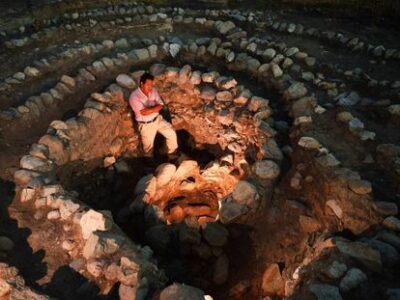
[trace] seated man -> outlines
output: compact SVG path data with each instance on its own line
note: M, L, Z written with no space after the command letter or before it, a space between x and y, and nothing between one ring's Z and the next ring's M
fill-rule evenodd
M129 99L129 103L135 114L136 121L138 122L138 128L140 133L145 157L151 158L153 155L153 149L155 137L158 132L166 138L166 143L168 155L170 159L176 158L176 151L178 147L177 140L177 136L175 131L170 123L163 119L159 112L163 107L164 105L157 91L153 86L154 76L148 73L144 73L140 79L139 86L136 90L132 92Z

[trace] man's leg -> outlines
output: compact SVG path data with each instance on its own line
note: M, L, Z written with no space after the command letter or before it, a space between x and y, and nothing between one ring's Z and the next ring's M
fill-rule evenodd
M157 122L158 124L158 132L163 135L166 139L166 142L168 154L174 153L177 149L178 148L177 137L176 133L174 129L171 124L165 120L164 120L162 116L159 116L159 118Z
M152 157L153 155L153 150L154 140L157 133L157 122L152 122L154 123L144 124L139 124L139 129L141 137L144 154L145 157Z

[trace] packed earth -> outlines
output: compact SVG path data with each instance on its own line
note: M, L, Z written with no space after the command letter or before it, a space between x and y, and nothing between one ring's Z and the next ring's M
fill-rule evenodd
M400 54L399 24L388 26L388 19L366 20L351 13L335 13L316 6L260 6L232 1L153 1L139 2L122 0L60 1L41 0L0 3L0 299L80 299L163 300L316 299L320 300L361 299L400 299ZM151 163L143 157L140 133L128 100L144 72L154 75L154 85L168 108L163 114L171 123L178 135L179 155L173 163L166 158L164 137L156 136L155 155Z

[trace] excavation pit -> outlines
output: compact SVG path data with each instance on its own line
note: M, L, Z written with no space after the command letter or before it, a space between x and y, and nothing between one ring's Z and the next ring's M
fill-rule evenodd
M398 296L399 236L398 206L399 116L398 48L396 26L360 28L360 24L373 23L375 18L357 18L351 9L352 20L330 14L326 7L315 10L256 10L243 3L211 9L193 4L194 9L131 3L88 1L77 4L72 0L66 5L60 3L36 5L29 15L4 9L1 34L2 54L0 136L0 163L8 177L14 173L15 197L6 213L18 220L18 227L30 228L19 234L24 246L11 235L17 228L2 229L0 239L0 258L17 265L29 286L53 297L71 299L118 298L164 299L168 291L189 291L191 299L204 299L203 292L186 284L198 287L215 298L240 300L268 298L303 299L384 299ZM170 109L172 123L179 135L181 158L169 165L162 153L164 138L156 137L156 155L151 167L141 158L140 141L127 101L142 71L131 73L132 68L150 70L156 77L156 85ZM0 294L10 292L11 298L37 298L24 289L22 278L15 275L15 269L0 264ZM13 197L12 188L4 190L0 181L0 190ZM118 74L122 75L102 93L97 93L113 81ZM181 285L165 286L173 282L186 283Z

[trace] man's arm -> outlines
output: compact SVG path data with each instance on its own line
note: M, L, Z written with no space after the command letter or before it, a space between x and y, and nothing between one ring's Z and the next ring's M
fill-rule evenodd
M145 116L148 115L153 114L151 113L159 112L163 107L163 105L159 104L161 105L158 105L140 110L140 113Z

